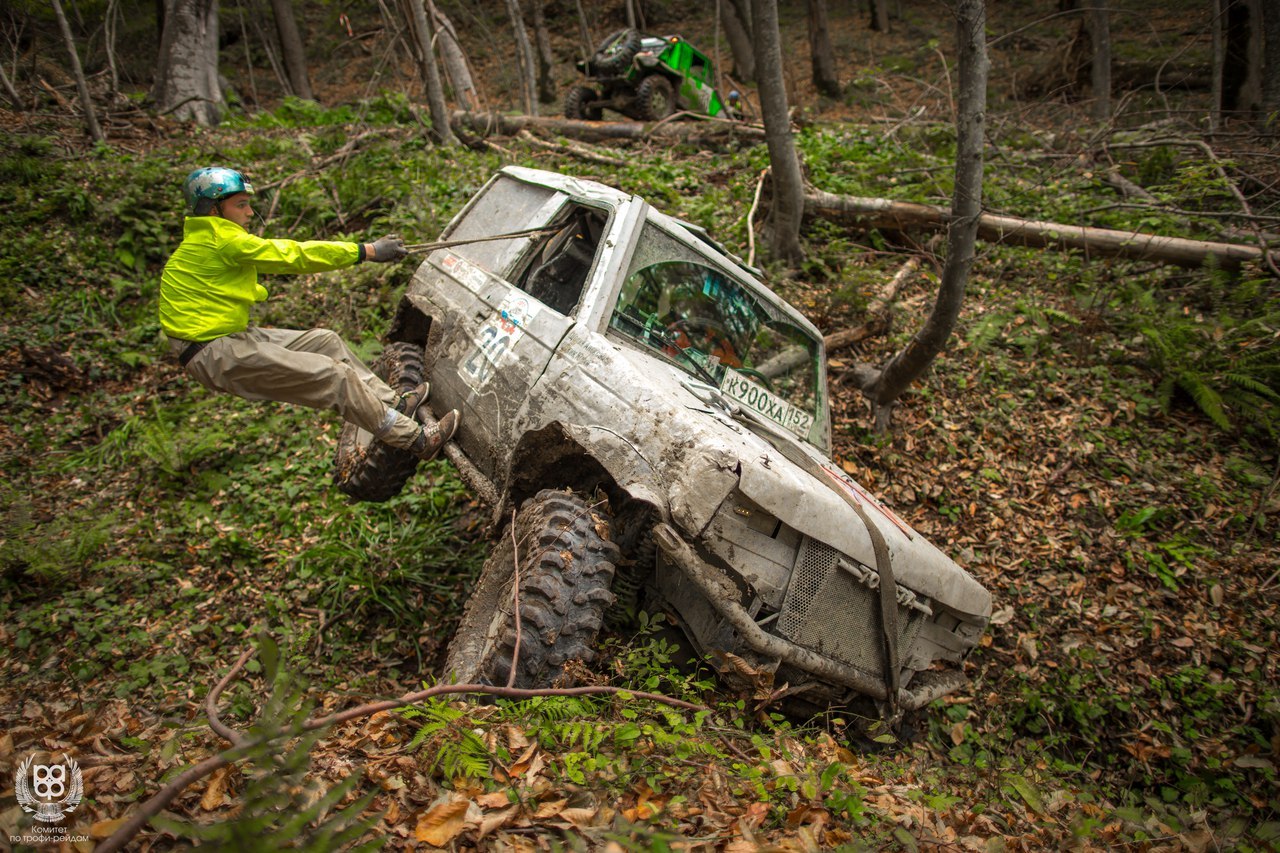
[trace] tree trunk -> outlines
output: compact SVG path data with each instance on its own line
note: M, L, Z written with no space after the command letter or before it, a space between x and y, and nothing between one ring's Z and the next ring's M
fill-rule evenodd
M516 44L521 96L524 110L529 115L538 115L538 100L536 90L536 74L533 50L529 40L518 0L505 0L512 22Z
M755 82L757 67L752 30L752 19L749 0L727 0L722 9L722 22L724 31L734 62L734 77L743 82Z
M986 48L984 0L958 0L956 8L958 67L957 143L954 190L948 233L947 257L937 298L932 311L924 326L878 374L873 385L864 391L871 400L876 430L883 432L889 428L894 403L910 385L928 369L947 342L959 316L974 255L982 198L984 159L983 152L988 62Z
M888 0L869 0L870 4L871 15L870 26L872 30L883 33L889 33L889 9Z
M514 136L527 129L542 129L555 134L589 142L613 140L677 139L703 145L711 145L718 141L739 140L750 140L756 143L765 140L765 133L757 127L736 121L668 122L656 126L630 121L610 122L583 121L552 117L540 117L491 112L476 113L454 112L451 118L455 126L480 137L497 136Z
M1216 132L1222 119L1223 103L1223 74L1225 58L1224 29L1225 3L1230 0L1210 0L1211 14L1211 36L1212 64L1211 103L1209 121L1210 132Z
M1263 66L1265 50L1264 46L1262 0L1226 0L1225 33L1225 51L1222 76L1222 103L1224 111L1250 114L1261 109Z
M12 102L15 110L21 111L24 107L20 96L16 89L14 83L0 64L0 79L7 95Z
M1010 217L983 213L978 217L978 236L984 241L1037 248L1078 249L1090 256L1112 257L1159 262L1194 268L1210 263L1222 268L1238 268L1242 263L1264 261L1259 246L1205 241ZM947 210L930 205L876 198L864 198L813 191L805 196L806 214L838 221L852 222L862 227L907 230L914 228L941 229L952 220ZM1280 260L1280 252L1271 251L1271 256Z
M1262 116L1264 127L1274 135L1280 133L1280 10L1275 3L1263 5L1262 11L1264 38L1264 55L1262 75Z
M118 0L109 0L104 17L104 46L110 77L110 92L113 99L119 91L119 78L116 60L116 38L119 16L119 5Z
M1109 23L1109 12L1105 0L1092 0L1090 15L1090 31L1092 51L1091 68L1091 80L1093 99L1092 117L1097 121L1104 122L1111 120L1111 97L1112 85L1111 74L1112 56Z
M458 104L462 109L470 111L480 109L480 99L470 71L469 63L458 38L456 30L450 19L436 7L432 0L427 0L427 12L438 36L436 40L445 72Z
M772 176L772 202L768 224L768 238L772 252L787 263L797 263L802 257L799 234L804 211L804 189L799 160L790 126L788 102L784 79L776 0L753 0L753 21L759 77L759 94Z
M539 100L545 104L556 103L559 99L552 73L554 62L544 13L544 0L532 0L532 10L537 60L537 87Z
M458 143L453 133L448 109L445 101L437 62L432 43L432 28L425 11L424 0L405 0L408 8L410 28L416 39L419 48L418 57L420 69L427 92L428 105L432 123L432 131L439 143L443 145L453 145Z
M829 34L829 26L827 17L826 0L807 0L808 27L813 83L819 92L830 97L839 97L841 91L836 70L835 61Z
M71 67L76 83L80 102L85 114L87 129L94 142L103 142L104 138L98 123L72 32L65 15L60 0L52 0L52 6L68 53Z
M298 27L291 0L271 0L272 9L280 42L284 67L293 92L297 97L309 100L315 100L309 79L307 63L302 39Z
M218 73L218 0L169 0L166 7L164 29L151 97L160 113L170 113L180 120L191 120L201 125L210 126L218 123L224 104Z
M585 62L589 61L593 54L595 45L591 35L590 28L581 0L575 0L576 9L579 23L579 35L581 40L582 52L582 60Z

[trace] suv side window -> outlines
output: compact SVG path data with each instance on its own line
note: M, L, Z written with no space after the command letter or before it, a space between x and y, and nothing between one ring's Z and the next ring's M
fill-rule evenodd
M545 187L526 183L501 175L465 213L454 230L447 235L447 240L463 240L540 227L552 221L567 200L567 196ZM534 235L503 240L480 242L462 245L452 250L459 256L507 280L511 280L510 273L535 240Z

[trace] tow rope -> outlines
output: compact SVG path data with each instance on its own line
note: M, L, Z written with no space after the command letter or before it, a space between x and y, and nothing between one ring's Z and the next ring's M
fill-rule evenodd
M473 238L406 245L406 250L410 253L417 253L428 252L451 247L476 243L502 240L544 234L556 233L560 229L549 227L540 227L490 236Z

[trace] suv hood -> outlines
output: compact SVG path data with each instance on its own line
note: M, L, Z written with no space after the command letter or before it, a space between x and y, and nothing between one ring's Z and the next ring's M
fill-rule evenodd
M868 567L876 566L871 537L849 500L858 501L886 539L897 583L961 612L988 617L991 609L991 594L976 580L849 477L834 462L806 442L790 438L780 429L751 422L745 413L734 416L716 403L706 386L661 358L623 346L616 350L647 386L636 389L640 396L625 403L650 410L667 436L666 444L684 450L657 464L666 482L673 519L692 535L700 535L735 487L751 501L800 533L821 541ZM671 401L684 401L684 406L671 405Z

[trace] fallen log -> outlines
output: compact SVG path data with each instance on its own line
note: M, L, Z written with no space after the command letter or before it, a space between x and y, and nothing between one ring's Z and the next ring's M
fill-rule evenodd
M1040 248L1079 249L1090 255L1154 261L1195 268L1211 263L1221 268L1235 269L1244 263L1266 261L1260 247L1162 236L1152 234L1064 224L983 213L979 215L978 236L985 241ZM927 204L841 195L810 189L805 196L805 214L852 223L860 226L899 230L918 228L944 230L950 219L949 210ZM1280 253L1271 251L1271 260L1280 260Z
M757 141L764 140L764 132L762 128L746 123L707 118L701 121L681 122L666 121L654 123L626 121L600 122L549 117L507 114L496 112L474 112L454 111L451 116L452 127L483 137L495 135L514 136L525 130L541 130L587 142L614 140L681 139L687 141L738 139Z

